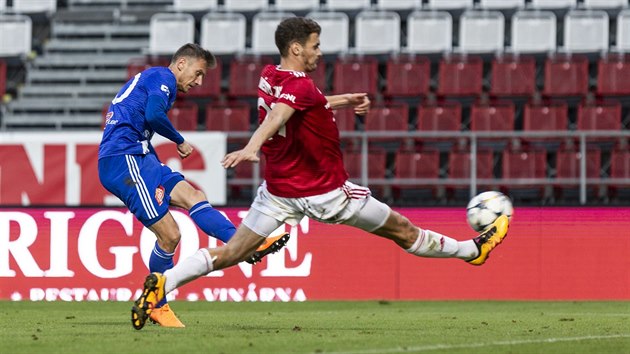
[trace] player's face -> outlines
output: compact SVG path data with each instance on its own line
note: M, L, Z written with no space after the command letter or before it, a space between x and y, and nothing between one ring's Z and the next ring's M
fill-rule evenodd
M207 70L207 65L206 60L194 58L181 58L177 64L177 68L179 75L176 74L178 91L186 93L191 88L202 84L202 82Z
M311 33L303 48L301 52L301 56L303 63L305 72L311 72L315 70L317 66L318 60L322 57L322 53L320 47L319 34L315 33Z

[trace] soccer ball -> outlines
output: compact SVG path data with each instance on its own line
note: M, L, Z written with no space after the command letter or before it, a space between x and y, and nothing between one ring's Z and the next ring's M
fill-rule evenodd
M487 191L477 195L470 200L467 206L467 220L469 225L477 232L481 232L494 222L499 216L504 215L511 219L513 212L513 206L511 200L506 196L500 192L496 191Z

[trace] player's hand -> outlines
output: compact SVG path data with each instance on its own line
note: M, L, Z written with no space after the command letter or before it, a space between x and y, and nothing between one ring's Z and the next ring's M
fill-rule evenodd
M183 143L177 145L177 149L179 156L183 159L187 157L192 153L194 149L193 148L188 142L184 141Z
M367 114L370 108L371 102L368 97L367 93L354 93L348 95L348 100L350 105L354 107L354 112L358 115L363 116Z
M259 162L259 158L256 152L245 150L247 149L241 149L243 150L238 150L227 154L223 159L221 163L224 168L232 168L239 164L241 161Z

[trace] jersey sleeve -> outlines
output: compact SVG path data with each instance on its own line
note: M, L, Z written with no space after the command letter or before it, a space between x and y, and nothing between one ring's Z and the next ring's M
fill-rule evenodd
M311 80L307 77L294 77L285 81L282 86L282 90L278 98L277 103L284 103L298 111L302 111L307 109L315 104L314 86Z
M162 98L165 107L170 107L171 103L174 99L173 95L176 95L176 86L175 81L157 73L155 73L147 78L146 85L147 95L148 97L155 96Z

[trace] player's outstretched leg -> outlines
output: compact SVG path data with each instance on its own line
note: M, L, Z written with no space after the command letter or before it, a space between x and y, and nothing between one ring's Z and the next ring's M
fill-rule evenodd
M475 258L467 261L469 263L478 266L484 264L491 251L499 245L507 235L509 224L508 216L502 215L497 218L493 224L491 225L478 236L473 239L479 251L479 255Z
M254 252L250 258L246 260L247 263L254 264L261 261L266 255L277 252L278 251L285 246L289 239L291 235L287 232L275 237L268 237L262 245Z
M131 310L131 319L133 327L138 330L142 329L151 313L158 302L164 298L165 294L164 287L166 278L161 273L150 273L145 279L142 294L134 303Z

